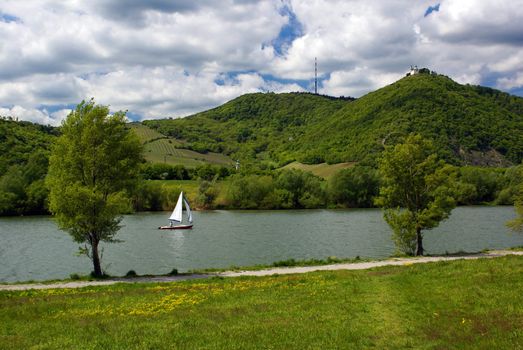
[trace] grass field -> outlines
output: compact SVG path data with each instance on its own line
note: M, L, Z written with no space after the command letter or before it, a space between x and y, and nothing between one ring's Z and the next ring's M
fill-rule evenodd
M445 349L515 349L523 347L523 260L520 256L470 261L459 261L379 268L370 270L326 272L257 278L214 279L165 284L137 284L75 289L10 292L0 292L0 349L36 348L41 349L179 349Z
M297 169L310 172L317 176L327 179L340 170L351 167L355 165L355 163L347 163L329 164L325 163L308 165L310 164L304 164L297 162L292 162L283 167L283 169Z

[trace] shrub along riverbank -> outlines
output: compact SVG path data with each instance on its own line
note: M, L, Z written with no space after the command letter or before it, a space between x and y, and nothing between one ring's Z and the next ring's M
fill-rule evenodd
M76 289L0 292L0 349L37 348L102 348L106 349L137 348L197 348L216 349L279 348L461 348L518 348L523 346L523 281L520 277L523 272L523 258L510 256L496 259L446 262L395 267L386 267L362 271L321 272L298 275L255 278L214 279L165 284L127 284Z
M130 195L131 201L129 211L149 211L172 210L178 197L180 191L184 191L194 207L200 209L289 209L312 208L358 208L374 207L374 199L379 192L380 179L377 170L372 167L358 165L335 172L327 179L316 176L311 173L297 169L269 169L252 172L240 172L221 166L205 165L192 169L164 164L146 164L141 167L142 180ZM47 202L48 190L45 185L44 180L47 170L47 156L43 154L35 154L24 166L12 167L16 172L9 172L0 177L0 216L42 214L48 213ZM487 204L494 205L512 205L522 180L523 165L506 168L473 167L469 166L457 168L460 193L455 194L459 205Z
M146 210L171 210L175 205L179 192L183 190L194 207L202 209L289 209L312 208L363 208L374 207L374 200L379 191L380 179L376 168L357 165L337 172L326 180L307 172L295 169L287 169L254 174L238 173L221 177L219 168L213 169L202 168L201 173L208 173L207 177L200 177L190 180L173 179L169 180L147 180L136 190L133 199L134 209L139 211ZM487 204L492 205L512 205L522 180L523 165L509 168L457 167L459 185L457 189L456 197L459 205Z

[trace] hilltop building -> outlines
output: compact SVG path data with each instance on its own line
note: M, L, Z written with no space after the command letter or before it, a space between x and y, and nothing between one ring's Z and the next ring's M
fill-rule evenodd
M408 76L414 75L419 73L419 69L418 69L417 65L413 66L411 64L410 71L405 75Z

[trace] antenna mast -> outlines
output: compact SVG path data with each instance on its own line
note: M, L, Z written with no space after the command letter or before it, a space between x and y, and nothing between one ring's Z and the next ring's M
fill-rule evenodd
M317 91L317 59L315 56L315 74L314 89L315 93L314 91L315 94L319 93Z

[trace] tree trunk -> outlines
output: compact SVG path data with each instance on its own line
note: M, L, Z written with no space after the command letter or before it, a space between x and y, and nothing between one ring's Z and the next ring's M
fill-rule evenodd
M94 270L94 276L97 277L102 277L102 272L100 264L100 260L98 250L98 241L93 241L91 245L92 247L92 259Z
M416 233L417 243L415 255L418 256L422 256L424 252L422 240L421 228L417 227L416 229Z

